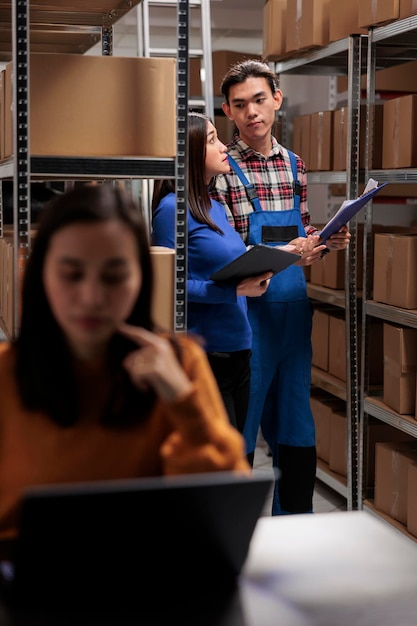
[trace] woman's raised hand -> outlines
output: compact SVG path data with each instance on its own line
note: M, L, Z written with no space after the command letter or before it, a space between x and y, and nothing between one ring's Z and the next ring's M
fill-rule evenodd
M187 394L192 389L192 384L182 368L168 339L142 328L126 324L120 324L118 331L139 345L138 349L131 352L124 360L123 364L134 384L140 389L151 387L162 400L169 402L174 401Z

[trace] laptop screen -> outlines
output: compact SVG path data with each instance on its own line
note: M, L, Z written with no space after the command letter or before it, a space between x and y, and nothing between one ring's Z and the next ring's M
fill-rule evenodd
M60 604L69 600L73 603L141 604L145 607L158 587L167 603L188 602L190 597L201 598L213 593L227 593L236 587L237 579L247 555L251 537L272 484L272 479L227 472L184 476L55 485L31 489L24 496L19 537L16 543L12 564L3 564L3 572L8 578L9 600L20 605Z

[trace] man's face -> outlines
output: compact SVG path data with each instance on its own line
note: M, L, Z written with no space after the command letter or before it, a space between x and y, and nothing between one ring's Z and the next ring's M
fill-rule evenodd
M280 108L282 101L282 92L279 90L273 95L267 80L263 77L250 77L243 82L233 85L229 91L229 104L223 103L223 110L229 119L235 123L239 131L240 137L250 146L259 142L270 136L272 126L275 120L275 112Z

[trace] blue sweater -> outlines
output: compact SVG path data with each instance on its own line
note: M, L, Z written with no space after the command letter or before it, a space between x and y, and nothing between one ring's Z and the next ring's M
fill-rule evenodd
M236 286L208 280L210 275L245 252L246 248L240 236L228 222L224 207L213 200L210 215L214 223L220 227L224 234L219 234L206 225L197 222L188 211L188 235L187 330L203 338L205 342L204 348L208 352L232 352L251 348L252 336L251 328L248 322L246 296L236 296ZM154 212L153 221L152 244L175 249L175 209L176 199L175 194L171 193L164 197Z

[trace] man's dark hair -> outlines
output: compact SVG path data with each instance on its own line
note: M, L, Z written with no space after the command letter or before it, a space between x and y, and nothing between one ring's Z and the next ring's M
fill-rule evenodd
M251 77L260 78L265 78L269 84L272 94L275 94L279 86L277 75L273 72L267 64L258 60L248 59L233 65L224 76L221 85L221 91L228 105L229 103L229 93L230 89L233 85L241 83Z

